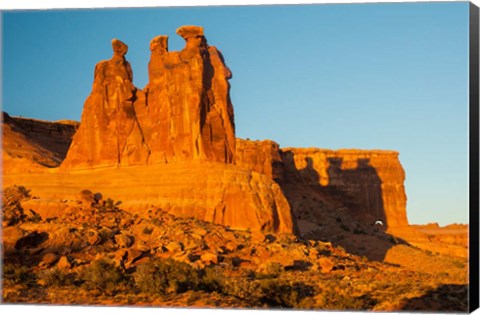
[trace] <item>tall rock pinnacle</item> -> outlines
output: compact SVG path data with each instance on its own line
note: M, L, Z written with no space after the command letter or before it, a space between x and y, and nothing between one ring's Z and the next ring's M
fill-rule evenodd
M176 32L186 40L185 48L178 52L168 52L168 36L157 36L150 42L151 58L149 64L149 82L142 92L134 87L132 81L133 76L130 64L124 59L129 47L117 39L112 40L113 56L110 60L101 62L96 65L92 91L85 104L80 125L62 167L67 168L90 168L94 167L162 163L190 160L203 160L227 163L234 163L235 139L233 107L229 95L231 72L226 66L220 52L214 47L208 45L202 28L197 26L182 26Z
M62 167L67 168L88 168L100 166L121 165L144 163L148 160L149 150L148 146L145 142L139 125L135 117L134 103L137 91L132 82L133 75L130 65L124 57L128 50L128 46L119 40L113 38L112 42L113 56L110 60L99 62L95 68L92 92L85 102L79 129L75 135Z

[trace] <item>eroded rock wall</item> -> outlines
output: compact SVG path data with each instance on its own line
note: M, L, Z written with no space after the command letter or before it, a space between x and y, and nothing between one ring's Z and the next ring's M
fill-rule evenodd
M274 180L279 181L283 180L283 163L278 143L271 140L259 140L255 141L236 138L236 152L235 157L236 165L249 169L256 172L261 173Z
M109 60L100 62L95 67L93 87L91 93L85 102L79 128L74 137L66 158L62 164L63 169L81 169L98 167L143 164L147 164L150 150L136 116L134 106L137 90L132 83L133 75L130 65L125 58L128 48L122 41L112 39L113 57Z
M398 152L392 151L370 150L334 150L289 148L282 150L286 181L297 182L336 195L346 202L349 209L356 217L372 223L379 220L389 227L408 226L406 214L406 197L404 185L405 172L398 158Z
M64 184L67 179L60 173L67 174L69 179L76 177L78 182L71 185L90 187L121 199L124 206L134 211L143 211L154 205L176 215L196 218L237 228L257 230L268 232L293 232L293 224L289 205L278 184L272 180L272 173L268 176L235 165L235 132L233 107L229 95L231 72L226 66L220 52L214 47L208 45L201 27L185 26L179 28L176 33L186 40L185 48L177 52L168 52L168 36L157 36L150 43L149 83L142 91L133 86L131 68L125 57L128 47L117 39L112 41L113 57L96 65L92 91L85 103L80 126L59 174ZM83 169L91 170L91 176L84 177L76 174L83 174ZM122 166L113 169L107 166Z
M12 117L3 111L2 116L2 157L3 173L10 173L39 171L49 168L57 167L64 159L71 142L73 135L78 127L78 123L73 121L65 121L53 122L17 117Z

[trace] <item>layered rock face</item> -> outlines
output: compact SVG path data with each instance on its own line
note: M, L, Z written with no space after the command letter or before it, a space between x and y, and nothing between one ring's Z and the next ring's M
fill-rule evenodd
M65 211L69 203L76 205L80 191L88 189L95 193L99 192L104 196L121 202L121 208L135 213L160 208L179 217L191 217L232 227L238 229L250 229L254 231L293 233L293 224L289 205L278 184L262 174L227 164L197 161L113 168L100 168L86 172L82 170L44 174L24 174L12 176L6 175L3 181L5 188L15 184L27 187L33 195L40 198L31 200L23 206L40 214L43 218L54 217Z
M185 26L179 28L176 33L186 40L186 47L178 52L168 52L168 36L157 36L150 42L151 58L149 64L149 83L142 91L134 87L132 81L132 71L125 57L129 47L116 39L111 42L114 54L110 60L101 62L96 66L92 92L86 101L79 129L75 136L67 156L61 167L61 173L68 174L68 179L59 173L57 180L63 184L64 198L68 185L80 189L79 184L120 199L125 208L141 212L153 205L179 216L193 217L238 228L247 228L269 232L293 232L293 226L289 205L277 183L269 176L235 165L235 136L233 107L229 95L231 72L226 66L220 52L214 47L208 45L201 27ZM50 199L55 198L56 192L43 189L32 182L28 186ZM84 168L90 170L89 176L82 177ZM108 168L105 174L100 169L117 165L117 169ZM42 213L42 205L40 201L36 208ZM66 183L75 178L75 182Z
M246 168L265 175L274 180L279 181L283 180L283 161L280 152L279 144L270 140L256 141L246 140L237 138L236 141L236 156L235 154L236 165Z
M177 33L185 39L187 45L181 52L168 52L168 38L164 36L159 36L153 39L150 44L151 56L149 67L149 83L144 90L144 97L136 103L137 115L151 149L151 160L162 162L191 160L196 159L232 163L235 151L235 140L233 107L229 95L229 85L228 81L231 77L231 72L225 65L221 54L214 46L208 46L201 27L185 26L178 29Z
M285 193L290 197L295 196L297 190L304 194L308 191L318 192L316 199L324 197L322 203L329 204L331 208L345 207L355 219L373 223L378 220L382 221L388 228L407 226L406 207L406 195L404 185L405 173L398 157L398 152L379 150L339 150L291 148L281 149L278 144L270 140L256 141L237 139L236 148L236 164L263 174L273 179L281 184ZM300 203L297 208L297 203L291 198L290 203L294 213L304 211ZM308 187L307 191L301 187Z
M147 163L149 155L149 148L142 133L141 127L136 118L134 104L137 90L132 84L133 76L130 65L125 58L128 48L122 41L112 39L113 56L110 60L101 62L96 65L94 75L94 81L91 94L87 99L84 106L80 126L74 138L66 158L62 164L62 168L88 168L104 166L140 164Z
M128 46L116 39L111 42L114 54L110 60L101 62L96 65L92 92L85 103L81 124L62 167L66 169L91 168L107 166L137 165L195 160L202 160L229 163L234 163L235 140L233 107L230 100L228 79L232 77L230 71L225 65L221 54L214 46L208 46L201 27L185 26L178 29L177 33L186 40L186 47L180 52L168 52L168 37L160 36L153 39L150 44L151 58L149 65L149 83L142 92L133 86L131 68L125 57L128 50Z
M347 202L347 206L353 216L372 223L379 220L389 227L396 227L408 225L406 214L406 196L404 187L405 173L398 159L398 152L374 150L342 150L300 149L283 149L282 154L286 179L291 182L298 182L339 197Z

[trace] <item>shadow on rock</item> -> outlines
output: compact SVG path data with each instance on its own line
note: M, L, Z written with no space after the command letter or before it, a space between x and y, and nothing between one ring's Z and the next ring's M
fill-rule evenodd
M291 207L297 235L305 239L316 240L330 242L334 245L343 247L349 253L366 257L370 260L383 261L389 249L396 245L401 244L410 245L405 241L385 232L388 222L383 201L382 182L376 170L370 163L369 159L363 158L356 159L356 167L342 167L343 162L342 158L327 158L328 166L322 179L310 157L305 157L305 167L297 169L294 151L283 152L284 170L284 179L278 181Z

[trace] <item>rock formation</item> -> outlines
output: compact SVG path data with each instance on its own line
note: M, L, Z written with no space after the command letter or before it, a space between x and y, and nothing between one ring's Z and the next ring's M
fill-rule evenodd
M148 66L149 82L142 91L133 86L133 71L125 57L128 46L115 38L112 42L113 55L110 60L102 61L95 66L92 91L85 103L80 124L61 167L46 174L4 176L4 185L14 184L26 186L42 198L30 201L29 207L48 216L67 207L60 201L75 197L83 188L101 192L121 201L124 208L133 211L144 211L154 206L179 216L196 218L237 228L259 230L267 232L294 232L297 223L292 217L292 213L316 230L320 225L313 226L311 220L321 221L328 214L333 221L342 219L334 213L345 209L349 213L343 218L372 223L379 220L389 227L400 227L408 225L406 214L406 198L403 184L405 177L397 152L366 150L280 149L278 144L270 140L258 141L235 139L234 113L229 94L231 73L218 49L208 45L202 27L182 26L176 32L187 41L182 51L168 52L168 36L156 36L150 43L151 58ZM63 155L54 153L50 160L40 159L48 148L34 146L30 150L44 153L26 157L36 162L27 165L58 166L68 146L63 145ZM17 129L5 121L4 134ZM8 160L14 151L4 150L4 160L12 165ZM27 135L23 132L14 134L17 140ZM51 140L49 146L55 147Z
M247 140L236 138L236 157L235 155L236 165L261 173L272 179L279 181L283 180L283 161L280 152L279 144L271 140L255 141Z
M130 64L126 61L125 56L129 47L119 40L112 40L113 56L110 60L102 61L95 66L94 79L91 95L86 99L79 129L76 133L66 158L62 164L62 168L87 168L103 166L120 165L143 164L148 161L149 148L144 139L141 128L136 118L134 104L137 91L132 82L133 76Z
M405 173L398 159L398 152L381 150L337 150L292 148L280 149L278 144L270 140L256 141L237 139L236 148L236 164L263 174L280 183L283 187L284 192L288 194L302 186L306 186L309 190L316 191L343 201L341 206L348 209L351 215L356 219L372 223L379 220L389 227L398 227L408 225L406 214L406 196L404 187ZM290 202L293 212L297 210L294 203ZM339 207L335 203L332 208ZM329 203L328 199L322 202Z
M230 71L225 65L221 54L214 46L208 46L201 27L185 26L178 29L177 33L186 40L186 47L178 52L168 52L168 36L157 36L150 42L151 58L149 65L149 83L142 92L133 86L131 67L124 57L128 50L127 45L115 39L111 42L114 54L110 60L101 62L96 66L92 91L85 104L80 127L62 167L68 169L163 163L178 161L201 160L229 163L234 163L235 143L233 108L230 100L228 79L232 77Z
M3 173L11 173L40 171L49 168L58 166L64 159L73 136L78 126L78 122L68 121L51 122L17 117L12 117L3 111L2 116L3 123L2 126L2 155Z
M193 217L242 229L250 229L268 232L293 232L293 226L289 205L279 186L268 176L234 165L235 147L234 114L229 94L231 73L225 64L221 53L214 47L208 45L201 27L193 26L179 27L176 33L186 40L185 48L178 52L168 52L168 36L157 36L150 42L151 58L149 65L149 82L143 90L138 89L132 84L133 77L130 65L125 58L128 49L127 45L116 39L112 40L113 58L96 64L92 91L85 104L80 125L59 173L50 176L51 182L62 186L62 196L66 198L72 197L72 191L85 188L100 191L120 200L124 208L134 211L146 211L154 205L179 216ZM51 190L47 187L40 187L43 180L29 176L27 185L44 198L54 200L58 195L58 186ZM34 200L28 206L47 216L51 214L52 203ZM92 170L96 174L85 176L79 170ZM57 209L63 209L64 205L58 204Z
M285 177L288 181L299 182L318 190L322 190L338 196L347 202L347 207L353 216L372 223L379 220L389 227L408 226L406 214L406 196L404 187L405 173L398 159L398 152L392 151L368 150L338 150L306 149L283 149L282 154L285 171Z

